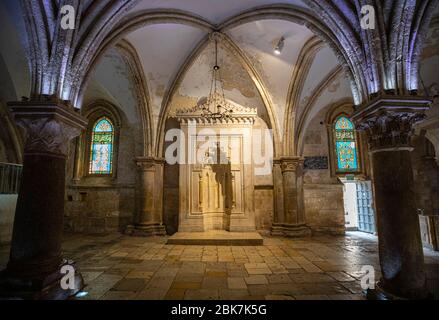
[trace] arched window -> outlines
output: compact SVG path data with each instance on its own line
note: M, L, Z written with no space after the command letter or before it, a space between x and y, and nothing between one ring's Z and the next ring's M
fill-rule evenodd
M112 174L113 170L114 136L114 127L111 121L107 117L103 117L98 119L93 127L91 138L90 163L89 168L89 174L107 175Z
M345 116L341 116L336 118L334 126L334 136L336 153L337 161L337 172L355 172L359 170L359 167L357 151L357 146L355 129L353 123Z

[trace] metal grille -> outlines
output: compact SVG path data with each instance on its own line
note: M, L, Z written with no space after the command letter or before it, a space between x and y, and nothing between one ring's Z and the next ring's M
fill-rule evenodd
M374 211L372 207L372 190L370 182L357 182L357 196L358 218L358 229L363 232L374 233L375 231L375 224Z
M0 194L18 194L21 181L22 173L22 165L4 163L0 163Z

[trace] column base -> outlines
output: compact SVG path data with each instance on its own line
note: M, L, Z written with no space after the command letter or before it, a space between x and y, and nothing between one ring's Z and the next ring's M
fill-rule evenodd
M125 234L132 236L148 237L153 236L165 236L166 234L166 230L164 225L160 224L156 223L158 224L141 224L129 225L125 230Z
M275 236L296 237L306 237L311 236L311 229L307 226L304 224L273 224L272 227L271 231L271 235Z
M64 260L57 271L51 273L32 276L22 276L18 273L13 273L6 269L0 272L0 300L65 300L75 295L84 288L84 283L82 275L77 268L75 262ZM60 270L64 265L68 265L74 267L74 289L62 289L60 280L67 274L61 274Z
M381 281L378 281L375 286L375 289L370 289L366 290L366 296L368 300L428 300L433 299L433 297L430 293L426 292L419 296L415 297L404 297L396 295L384 289Z

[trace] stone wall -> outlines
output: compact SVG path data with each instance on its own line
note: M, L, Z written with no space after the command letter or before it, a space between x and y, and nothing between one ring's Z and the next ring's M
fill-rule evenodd
M318 113L310 123L306 130L304 140L303 157L327 157L327 169L304 169L304 195L305 217L307 225L311 228L313 232L326 232L336 234L344 233L345 227L343 193L343 184L339 181L337 177L331 175L331 161L329 149L328 131L325 122L325 118L328 108L326 108Z
M422 135L414 138L413 141L415 147L413 152L411 153L414 178L414 187L416 198L416 206L421 214L426 216L424 220L429 223L428 228L426 224L421 224L421 233L429 233L427 237L429 239L426 244L427 246L439 251L439 166L436 160L436 156L434 148L430 141Z
M114 186L112 187L73 187L68 189L68 194L65 209L65 214L64 223L66 231L99 234L117 231L123 232L126 226L131 223L132 217L134 210L134 187L121 187Z
M12 237L13 224L15 213L16 206L18 195L12 195L0 194L0 244L5 244L10 242Z
M260 231L267 232L270 230L273 222L273 186L257 186L255 189L255 215L256 229Z
M120 120L119 136L116 140L113 166L114 176L91 176L87 174L89 164L85 156L85 149L89 148L89 144L84 144L85 140L82 136L83 146L78 148L78 141L73 141L70 147L69 160L67 164L66 193L64 226L66 231L96 234L103 234L117 231L123 232L127 226L133 222L135 207L135 189L137 169L135 159L142 149L139 140L142 136L139 132L140 123L130 123L123 115ZM74 159L77 151L82 157ZM118 111L122 116L123 114L119 109Z
M305 184L304 187L305 211L306 222L313 232L322 232L334 234L342 234L345 230L344 208L343 199L343 188L342 184Z

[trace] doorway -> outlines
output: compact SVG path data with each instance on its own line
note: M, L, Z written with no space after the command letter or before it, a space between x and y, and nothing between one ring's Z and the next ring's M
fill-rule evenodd
M360 231L373 234L376 232L375 217L373 206L373 195L371 181L363 181L352 179L345 179L341 179L344 185L344 197L345 219L345 226L347 231Z

